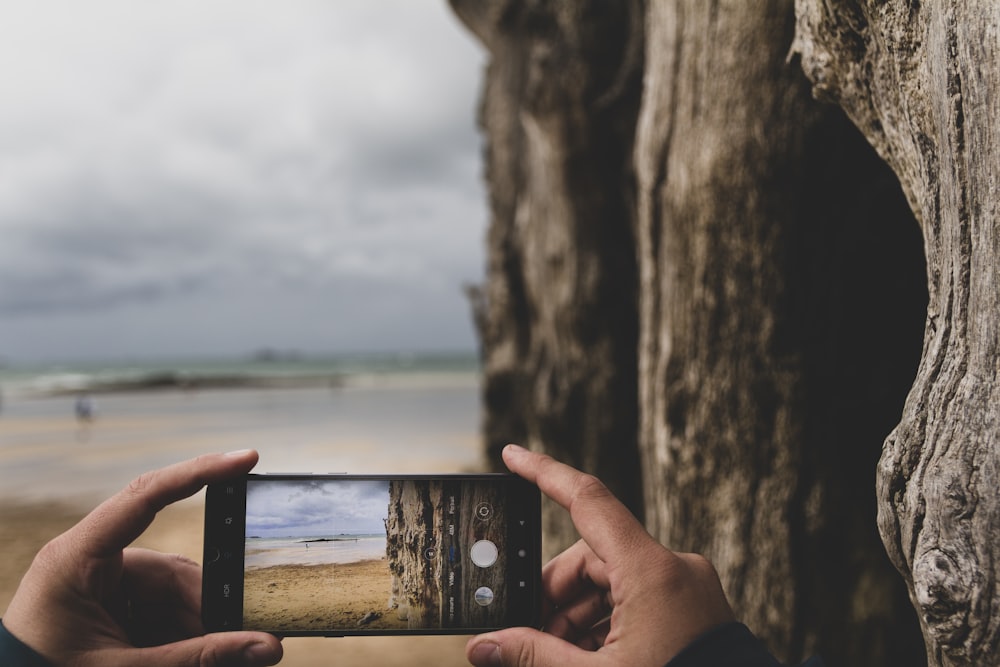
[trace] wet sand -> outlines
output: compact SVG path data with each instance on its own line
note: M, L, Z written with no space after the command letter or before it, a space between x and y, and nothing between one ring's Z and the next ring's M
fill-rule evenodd
M394 611L387 609L391 578L387 559L344 564L302 565L281 565L251 570L246 573L244 597L244 627L248 629L263 629L272 631L345 629L350 630L374 630L404 628L405 624Z
M63 398L25 399L5 398L0 420L0 502L8 498L44 502L52 499L97 501L120 489L139 473L208 452L255 447L262 457L256 471L374 472L453 472L482 469L480 439L477 433L477 395L474 389L436 390L341 390L304 389L270 390L249 389L236 391L212 391L100 396L94 421L82 425L72 417L72 403Z

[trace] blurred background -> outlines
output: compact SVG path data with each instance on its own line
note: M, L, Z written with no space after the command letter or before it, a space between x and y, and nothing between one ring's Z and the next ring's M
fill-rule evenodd
M255 446L261 453L260 471L452 471L481 468L476 339L463 285L482 281L487 214L475 113L485 53L442 2L288 0L279 6L264 1L206 0L150 4L116 0L44 0L7 7L0 32L0 259L0 537L11 556L0 569L0 610L4 608L37 547L138 473L203 452ZM438 664L463 664L460 638L287 641L285 664L339 663L409 664L424 653ZM197 498L161 515L143 543L201 558L200 505Z

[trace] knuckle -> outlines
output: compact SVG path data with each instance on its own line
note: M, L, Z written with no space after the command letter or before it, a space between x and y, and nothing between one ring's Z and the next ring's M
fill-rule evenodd
M173 590L181 590L194 574L200 575L201 567L194 561L180 554L166 554L165 559L168 566L167 570L171 580Z
M516 648L514 653L515 661L511 663L503 662L506 664L516 665L518 667L532 667L535 663L535 646L530 642L521 642Z
M697 576L702 578L711 577L717 577L716 569L709 559L700 554L695 553L679 554L679 556L685 563L690 570Z
M677 554L653 541L649 544L637 545L630 551L637 557L631 561L628 573L634 575L641 572L641 578L646 584L646 590L652 590L673 591L687 582L689 577L689 570L684 560Z
M581 473L573 482L572 494L575 499L588 500L603 498L609 495L609 491L602 481L594 475L586 473Z
M155 476L154 472L145 472L131 480L126 488L128 493L134 496L141 497L146 494L153 483Z
M198 657L198 667L219 667L224 664L218 649L214 644L208 643L203 646Z
M194 560L182 554L170 554L171 558L179 565L188 568L196 568L200 570L201 566Z
M145 472L132 480L127 486L124 493L130 503L136 503L136 510L143 511L151 510L155 512L157 508L154 507L151 498L152 492L157 476L155 472Z

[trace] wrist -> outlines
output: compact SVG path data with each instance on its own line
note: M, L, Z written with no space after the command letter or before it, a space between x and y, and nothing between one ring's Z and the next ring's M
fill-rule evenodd
M0 662L7 667L52 667L50 663L38 653L12 633L0 618Z
M745 625L736 621L731 621L719 625L709 630L698 637L667 663L666 667L693 667L706 664L738 664L747 667L781 667L780 663L771 655Z

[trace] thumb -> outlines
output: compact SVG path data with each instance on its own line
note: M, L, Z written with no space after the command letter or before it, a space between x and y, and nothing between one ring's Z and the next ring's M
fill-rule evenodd
M562 667L566 665L585 665L592 664L596 654L584 650L556 636L529 628L512 628L506 630L480 635L472 638L466 646L466 656L470 663L478 667Z
M279 640L271 634L255 632L221 632L154 647L128 650L129 656L125 664L143 664L167 667L264 667L277 664L282 658L283 648Z

